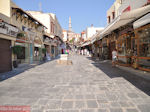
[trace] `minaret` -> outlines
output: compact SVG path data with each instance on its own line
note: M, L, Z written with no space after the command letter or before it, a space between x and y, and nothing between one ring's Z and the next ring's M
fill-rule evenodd
M43 3L39 2L39 11L42 12L42 4Z
M69 31L72 32L72 28L71 21L71 17L69 17Z

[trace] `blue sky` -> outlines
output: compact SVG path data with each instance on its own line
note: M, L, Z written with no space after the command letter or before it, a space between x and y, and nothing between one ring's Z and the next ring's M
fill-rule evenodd
M71 16L72 22L72 28L74 32L79 33L84 30L87 28L85 27L91 26L92 23L95 27L105 27L106 25L106 11L108 10L115 0L13 0L18 6L25 10L30 10L39 11L39 4L41 1L42 7L42 11L44 12L48 12L55 13L59 21L59 22L64 29L68 29L68 26L69 16Z

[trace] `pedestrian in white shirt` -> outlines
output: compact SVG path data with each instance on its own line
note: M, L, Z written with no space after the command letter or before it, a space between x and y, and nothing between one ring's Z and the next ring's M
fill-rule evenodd
M81 53L83 56L84 54L84 52L82 48Z
M112 52L112 66L115 66L116 65L117 57L117 52L115 48Z

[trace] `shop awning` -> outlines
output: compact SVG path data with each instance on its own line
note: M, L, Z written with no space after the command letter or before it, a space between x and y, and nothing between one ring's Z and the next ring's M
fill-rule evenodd
M88 44L88 42L87 42L83 44L82 43L81 47L87 46Z
M138 20L133 23L134 30L135 29L136 29L149 23L150 23L150 13L148 13L148 14L144 16Z
M34 47L40 47L41 49L42 45L35 43L34 42Z
M150 12L150 5L146 6L145 6L141 8L140 8L127 12L125 12L120 15L113 21L111 21L113 22L109 24L100 35L100 38L98 39L102 39L102 38L110 33L115 30L119 28L120 27L132 22L137 19L146 14Z
M50 35L51 39L52 38L56 37L54 35Z
M91 44L90 40L87 41L80 46L83 47Z
M96 37L92 39L91 42L92 44L96 41Z
M15 45L19 45L23 47L25 47L25 43L23 43L15 42Z

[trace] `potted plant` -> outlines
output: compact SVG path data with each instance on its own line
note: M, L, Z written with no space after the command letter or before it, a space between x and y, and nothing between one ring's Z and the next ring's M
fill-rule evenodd
M23 33L18 33L17 36L18 40L19 39L25 40L25 34Z
M15 58L13 62L14 69L15 68L19 67L18 66L17 59L17 55L21 53L22 49L22 47L18 45L12 47L12 51L14 55L14 59Z
M42 53L45 54L46 54L46 48L42 48Z
M23 33L19 33L18 32L17 37L25 37L25 34Z

